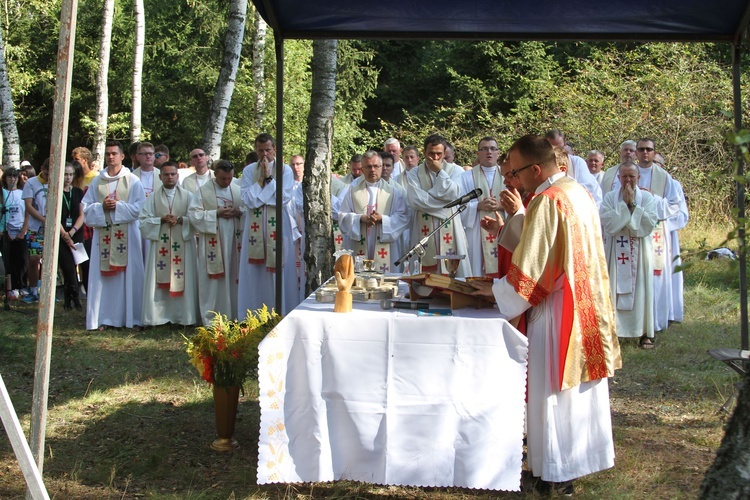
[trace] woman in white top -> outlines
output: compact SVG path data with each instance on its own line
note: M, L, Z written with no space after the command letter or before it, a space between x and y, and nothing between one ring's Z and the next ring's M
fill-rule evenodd
M26 275L28 267L28 253L26 241L21 232L25 216L25 204L22 198L22 191L17 188L20 170L9 167L4 172L2 176L2 205L0 205L0 227L2 231L2 255L5 268L11 275L12 289L18 290L26 287Z

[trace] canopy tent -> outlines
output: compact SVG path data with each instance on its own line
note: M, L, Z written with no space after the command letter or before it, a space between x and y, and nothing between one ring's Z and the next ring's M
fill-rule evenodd
M307 0L252 0L259 13L274 31L276 42L277 70L277 155L283 159L283 39L324 39L345 38L368 39L427 39L442 40L455 39L612 41L727 42L733 46L733 87L735 131L742 129L740 82L741 45L750 20L750 0L718 0L712 3L701 0L572 0L568 2L549 0L526 1L516 0L320 0L314 3ZM738 231L740 262L740 277L741 349L749 349L745 233L742 226ZM743 221L745 212L745 186L737 182L738 217ZM277 273L276 308L281 309L281 274ZM742 177L744 170L742 155L738 148L737 174ZM277 269L281 268L281 249L277 250ZM281 204L281 188L277 193L277 205Z

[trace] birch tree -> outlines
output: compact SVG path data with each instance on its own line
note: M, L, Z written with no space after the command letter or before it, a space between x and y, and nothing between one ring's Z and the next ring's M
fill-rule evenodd
M104 152L107 135L108 107L108 76L115 0L104 0L102 15L100 41L99 59L100 63L96 78L96 127L94 139L94 159L102 162L104 157Z
M2 35L2 30L0 30L0 128L2 132L3 160L3 166L19 167L20 157L19 137L15 119L14 108L5 55L4 41Z
M260 132L263 128L263 122L265 117L266 97L265 85L264 81L265 75L264 57L265 51L265 42L267 30L267 24L255 9L255 30L253 38L252 53L252 74L255 85L255 102L254 127Z
M332 229L330 187L334 114L335 108L338 40L315 40L313 44L311 105L309 114L303 185L306 238L305 258L307 275L306 295L320 286L321 282L325 280L333 274L332 250Z
M139 142L141 137L142 78L145 38L145 16L143 0L134 0L133 6L134 10L135 26L134 58L132 88L132 99L130 133L131 143Z
M224 51L220 71L209 112L208 122L203 135L203 149L213 161L219 159L222 139L227 114L234 89L237 71L239 64L244 36L245 22L247 10L247 0L232 0L229 7L229 16L224 46Z

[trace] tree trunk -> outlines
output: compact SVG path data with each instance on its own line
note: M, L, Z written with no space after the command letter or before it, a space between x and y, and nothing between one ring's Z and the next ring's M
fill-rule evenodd
M96 128L94 138L94 159L98 161L102 164L104 159L104 152L107 135L108 107L108 77L114 9L114 0L104 0L102 16L100 46L99 56L100 64L96 79L96 96L97 100L96 111Z
M333 274L332 247L333 249L330 187L333 128L335 105L338 40L315 40L313 44L311 105L308 120L308 126L303 184L306 238L305 247L305 259L307 275L306 295L318 287Z
M15 119L10 82L9 81L5 55L4 43L0 29L0 128L2 132L2 157L3 165L15 168L19 166L20 158L20 149L18 132Z
M224 50L219 76L215 88L208 119L203 138L203 148L212 160L218 160L220 156L222 138L227 114L231 101L241 54L244 35L245 23L248 4L247 0L232 0L229 7L229 18L225 37Z
M265 41L267 29L267 25L256 9L255 14L255 31L253 39L252 62L252 68L253 82L255 82L256 98L256 102L254 120L254 127L260 132L263 128L263 123L265 115L266 95L264 78L265 50Z
M141 137L141 119L142 97L142 78L145 38L145 16L143 0L134 0L133 6L134 10L135 24L134 61L133 70L132 93L132 103L130 133L131 143L139 142Z
M704 499L739 499L750 498L750 444L750 370L744 377L734 412L728 424L721 444L714 462L707 472L703 480L700 497Z

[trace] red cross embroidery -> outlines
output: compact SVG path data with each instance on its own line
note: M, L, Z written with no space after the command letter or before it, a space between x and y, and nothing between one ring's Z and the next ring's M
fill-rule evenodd
M660 232L655 232L653 235L653 240L658 243L660 241L661 237L661 236Z
M427 235L429 232L430 231L428 227L427 226L423 226L422 231L421 229L422 234Z
M378 251L378 255L382 258L384 258L386 257L388 253L385 249L386 248L382 248Z
M175 256L173 259L173 262L175 265L179 265L182 261L182 260L179 256Z
M629 258L623 253L622 252L621 256L617 257L617 260L619 260L621 264L625 264L626 261L629 261Z
M493 243L495 239L496 238L494 234L490 233L489 233L485 239L491 243Z
M275 242L276 236L276 232L274 231L269 235Z
M119 230L113 235L118 239L123 239L121 238L125 235L124 234L121 230Z
M213 237L207 242L214 248L217 243L217 241Z
M168 252L167 248L163 247L159 250L159 254L163 256L165 256L169 253Z
M109 245L111 240L109 236L107 235L108 236L104 236L103 241L104 243L108 245L108 243Z
M335 240L338 245L342 244L343 240L342 236L340 234L336 236Z
M250 227L253 231L253 232L257 232L258 228L259 230L259 226L258 224L254 222Z
M449 244L452 240L453 239L451 235L449 234L445 234L443 238L444 241Z

